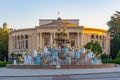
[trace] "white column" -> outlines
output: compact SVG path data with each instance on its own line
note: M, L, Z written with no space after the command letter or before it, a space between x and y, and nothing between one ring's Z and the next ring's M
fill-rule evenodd
M20 43L18 38L18 51L20 48Z
M42 48L42 42L43 44L42 39L42 33L40 33L40 48Z
M79 32L77 33L78 37L77 35L78 41L78 47L79 45L79 41L80 43L79 38Z
M8 56L10 57L11 52L12 53L13 48L12 44L13 46L13 41L11 35L9 33L9 42L7 43L9 43L8 47L9 45L8 50Z
M81 38L81 33L79 33L79 37L80 35L79 40L79 45L82 46L81 43L82 45Z
M16 40L14 36L14 49L16 49Z
M55 32L54 34L54 40L55 38Z
M69 39L69 34L68 32L67 38Z
M29 35L28 44L28 48L31 52L32 48L32 35L33 34ZM29 48L29 46L30 46L30 47Z
M26 49L26 37L24 35L24 49Z
M13 50L14 48L14 37L12 37L13 43Z
M106 38L104 38L104 48L106 51Z
M19 51L19 39L17 37L17 48Z
M82 32L81 37L81 46L82 48L84 44L83 40L83 36L84 34Z
M22 48L22 38L20 36L20 40L21 50Z
M50 33L50 42L51 40L50 44L52 47L53 40L52 33Z
M37 50L40 46L39 45L39 34L38 32L36 38L37 36Z
M17 49L17 36L16 38L16 51Z

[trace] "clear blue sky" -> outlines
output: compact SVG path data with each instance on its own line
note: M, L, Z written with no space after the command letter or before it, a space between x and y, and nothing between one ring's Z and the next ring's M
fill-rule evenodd
M110 16L114 15L113 14L117 9L119 12L120 8L120 0L0 0L0 26L1 28L4 22L8 23L9 27L18 29L23 28L29 28L34 27L38 25L39 25L39 19L57 19L58 15L57 14L58 10L60 13L60 17L66 19L80 19L80 25L82 25L86 27L92 27L97 28L108 29L106 22L110 20Z

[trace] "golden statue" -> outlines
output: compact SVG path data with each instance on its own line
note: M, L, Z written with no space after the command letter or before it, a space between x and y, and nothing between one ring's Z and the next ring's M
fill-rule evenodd
M68 60L68 63L70 66L71 62L70 57Z
M64 25L63 34L67 35L66 27Z
M68 51L68 63L70 66L71 62L70 51L69 53Z
M57 47L56 46L54 47L55 51L57 51Z
M24 62L24 59L20 56L19 58L18 56L18 61L23 62Z
M43 61L44 62L42 63L47 64L47 60L44 56Z
M37 53L39 56L41 54L40 50L38 50Z
M57 46L55 42L54 41L52 45L53 47L54 48Z
M61 34L62 31L60 27L58 27L57 30L57 34Z

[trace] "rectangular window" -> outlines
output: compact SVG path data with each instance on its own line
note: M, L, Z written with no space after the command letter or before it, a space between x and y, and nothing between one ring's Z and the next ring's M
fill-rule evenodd
M17 40L15 38L15 50L17 47Z
M24 48L24 40L23 42L23 50Z
M19 48L20 50L20 41L18 42Z
M26 49L28 49L28 40L26 40Z
M44 45L48 45L49 43L49 39L48 38L44 38Z

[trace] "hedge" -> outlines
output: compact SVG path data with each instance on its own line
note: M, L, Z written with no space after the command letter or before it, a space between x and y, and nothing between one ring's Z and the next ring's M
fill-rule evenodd
M120 57L119 59L109 60L102 60L102 63L111 63L120 64Z
M8 64L12 64L12 62L0 62L0 67L5 67L7 63Z

